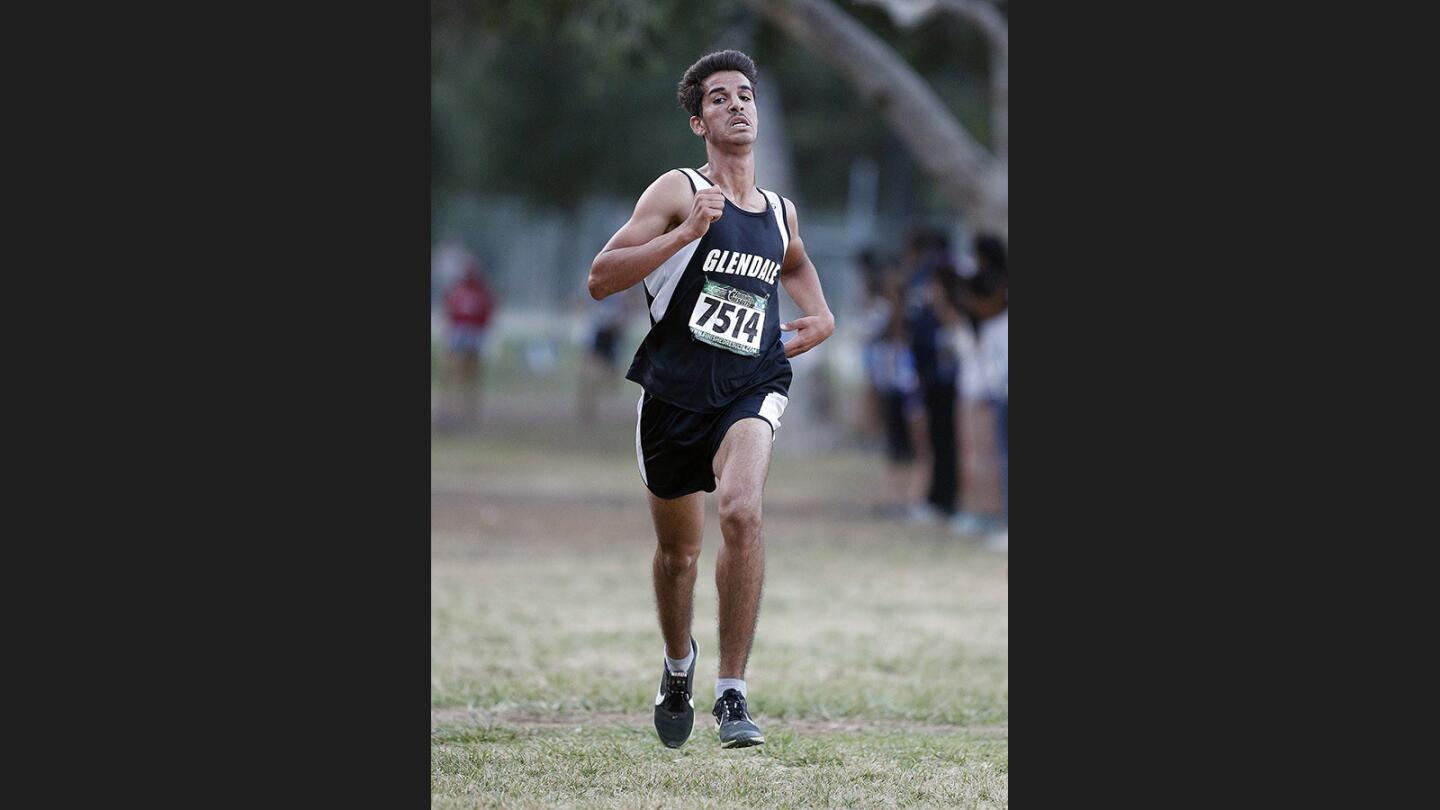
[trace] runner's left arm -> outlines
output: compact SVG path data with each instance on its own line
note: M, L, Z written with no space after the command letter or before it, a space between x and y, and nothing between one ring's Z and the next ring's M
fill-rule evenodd
M804 315L790 322L780 324L781 331L795 331L796 335L785 344L786 357L793 357L807 351L822 342L833 333L835 324L834 317L825 300L816 269L806 253L798 231L798 223L794 205L787 199L783 199L790 232L790 242L783 261L780 277L782 285Z

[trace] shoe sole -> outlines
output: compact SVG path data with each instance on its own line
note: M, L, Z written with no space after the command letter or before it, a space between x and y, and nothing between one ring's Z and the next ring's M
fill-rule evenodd
M759 737L753 737L743 738L721 743L722 749L730 749L750 747L764 744L765 739L761 736Z
M763 735L757 734L752 736L737 738L729 741L721 740L721 745L722 749L740 748L756 746L764 744L765 740ZM718 722L714 727L718 736L719 730Z

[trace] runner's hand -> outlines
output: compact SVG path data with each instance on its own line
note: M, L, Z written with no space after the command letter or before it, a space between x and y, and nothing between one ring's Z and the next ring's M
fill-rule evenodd
M834 316L826 315L816 315L799 318L791 322L779 324L782 331L795 331L796 335L785 343L785 357L790 358L805 352L827 339L834 332Z
M712 187L697 192L692 205L692 211L680 228L687 241L698 239L707 233L711 223L719 219L723 212L724 202L724 195L718 188Z

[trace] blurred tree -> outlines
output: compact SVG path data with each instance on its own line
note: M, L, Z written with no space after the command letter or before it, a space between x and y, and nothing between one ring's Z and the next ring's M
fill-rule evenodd
M711 32L724 29L745 12L733 5L693 8L677 0L595 0L583 4L556 0L528 2L436 0L432 5L432 126L444 132L432 137L432 181L438 191L482 188L490 192L517 193L570 211L585 197L596 192L637 196L665 166L693 164L697 148L676 103L677 64L687 64L707 49Z
M910 27L940 10L964 18L982 31L989 42L992 103L998 104L998 115L991 120L990 137L998 145L994 153L981 145L918 72L892 47L867 27L826 0L741 0L745 5L768 20L853 82L869 105L880 112L917 161L938 184L944 196L979 227L1008 234L1008 171L1006 158L1008 135L1008 34L1000 14L993 6L968 0L935 0L874 2L902 24Z
M990 145L997 158L1008 163L1008 25L1000 10L994 5L983 0L857 0L863 3L884 9L895 23L905 29L912 30L942 15L949 15L963 20L983 33L990 58L989 74L989 99L991 124Z
M767 116L784 131L765 129L790 158L767 157L766 183L805 203L806 210L833 211L844 209L857 163L879 167L879 194L888 215L905 218L925 212L952 218L958 205L916 163L920 155L845 72L814 56L784 29L736 0L694 4L680 0L528 0L432 0L432 190L442 202L456 192L500 192L571 210L580 199L596 193L632 199L665 167L700 164L705 158L675 102L675 86L684 67L706 52L722 47L745 48L760 64L759 97L781 109ZM911 30L879 8L860 6L841 14L867 31L927 85L962 129L985 141L994 134L986 83L991 71L984 39L976 27L942 14Z

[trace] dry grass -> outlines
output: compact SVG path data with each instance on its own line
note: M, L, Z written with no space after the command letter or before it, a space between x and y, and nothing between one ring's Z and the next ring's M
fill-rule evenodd
M592 433L561 430L511 439L436 439L432 456L432 792L434 806L943 806L1008 806L1008 560L935 528L908 527L868 517L882 478L879 459L852 453L805 459L776 454L766 498L767 582L749 673L752 713L768 735L766 746L722 753L707 722L716 662L714 555L720 539L712 501L695 601L695 635L701 649L696 733L678 752L660 746L649 721L661 650L648 574L654 541L628 435L608 428Z

